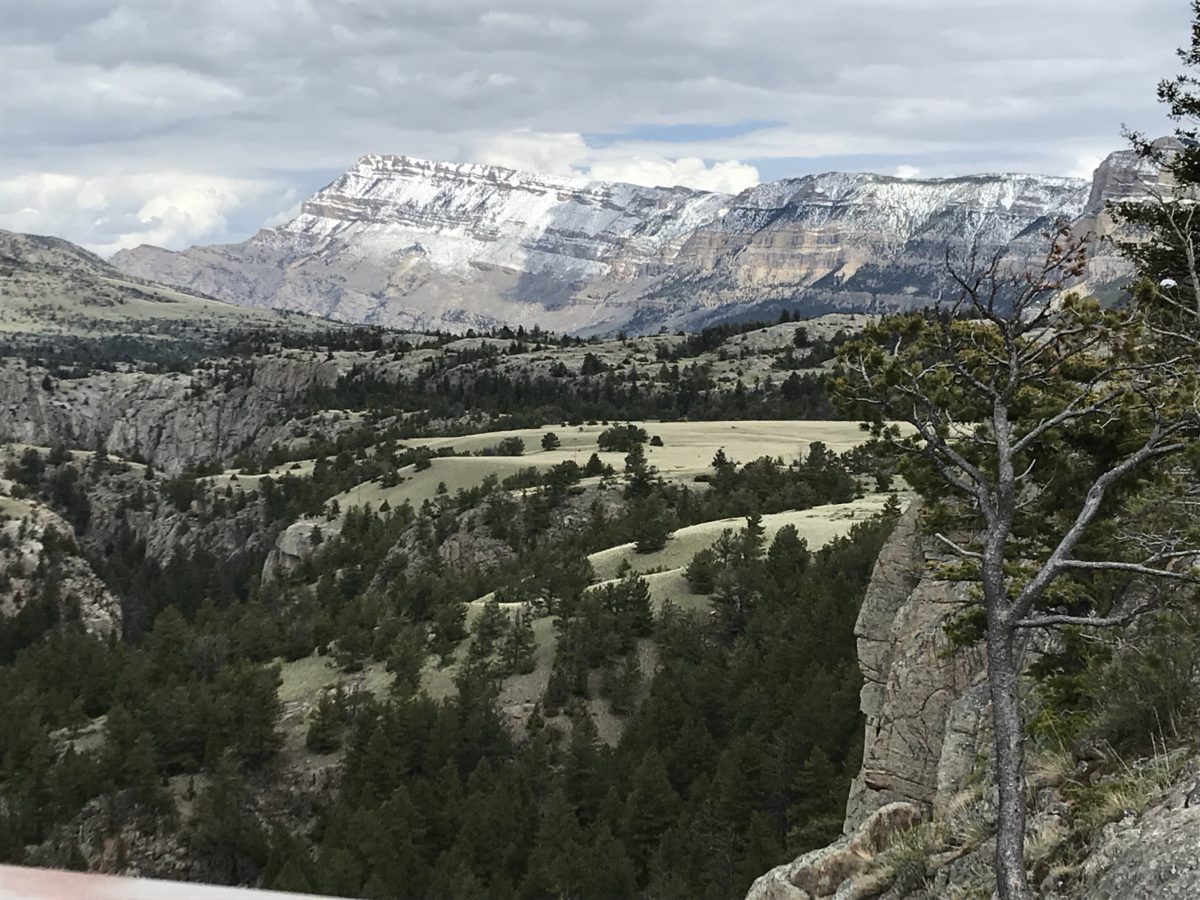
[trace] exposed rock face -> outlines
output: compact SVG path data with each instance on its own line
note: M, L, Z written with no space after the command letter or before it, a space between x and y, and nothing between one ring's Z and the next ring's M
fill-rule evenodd
M244 244L197 248L180 255L145 246L115 255L113 263L128 273L160 272L168 283L186 285L241 304L311 312L342 320L405 327L485 327L503 322L547 325L547 312L556 329L597 315L601 304L578 296L582 284L612 285L651 277L667 265L698 225L717 217L729 197L681 188L651 188L521 172L493 166L438 163L397 156L368 155L304 204L299 216L281 227L263 230ZM570 303L582 308L564 314L559 308Z
M652 188L518 172L493 166L435 163L398 156L370 155L304 204L297 219L262 231L242 244L193 248L180 254L146 246L117 254L111 262L125 272L197 290L230 302L398 327L463 329L500 323L540 325L559 331L590 333L689 327L784 303L814 313L834 309L876 311L925 305L944 288L944 254L977 240L983 253L1023 251L1057 215L1073 219L1083 212L1089 191L1084 180L1023 175L987 175L945 179L907 180L867 174L824 174L761 185L734 196L674 188Z
M73 819L65 832L29 849L29 861L42 869L66 869L76 854L82 853L87 863L87 871L138 878L156 878L184 881L212 881L221 877L195 858L184 840L164 823L158 821L124 825L114 834L111 815L101 797L88 802ZM64 886L64 896L68 896L71 888Z
M263 582L269 582L296 569L307 558L312 555L323 542L340 533L341 520L303 518L291 524L280 533L268 555L263 568Z
M943 627L947 617L961 608L963 586L928 578L924 568L935 551L923 541L918 528L919 507L915 503L901 518L877 560L856 627L859 660L865 681L860 705L867 720L862 770L852 786L844 829L850 833L875 810L896 800L935 808L956 792L974 769L982 720L987 700L983 683L984 661L978 649L952 652Z
M832 173L757 186L732 199L727 215L701 228L681 251L679 262L647 295L652 298L696 295L702 307L798 300L807 313L830 310L885 311L927 304L949 288L944 272L945 253L961 257L973 242L990 254L1001 250L1018 255L1037 242L1055 215L1072 219L1083 210L1083 182L1073 179L1017 175L992 175L909 181L877 175Z
M86 632L105 639L121 633L122 617L120 603L77 550L68 546L71 527L39 502L8 501L0 504L0 510L12 518L0 521L0 619L14 616L31 600L44 597L53 598L63 619L76 616ZM59 535L55 542L59 549L52 553L48 551L48 529L52 529ZM0 479L0 502L11 491L11 485Z
M144 459L172 474L197 461L228 461L249 446L265 447L291 437L286 404L315 387L332 384L338 376L337 364L313 361L304 354L263 357L233 387L198 372L187 375L134 372L95 373L87 378L53 380L46 370L13 361L0 361L0 441L91 449L103 444L118 455Z
M1168 178L1156 166L1139 157L1132 149L1111 153L1096 170L1084 212L1074 224L1073 231L1079 235L1090 234L1098 238L1112 237L1117 228L1108 206L1143 197L1153 190L1170 191ZM1092 247L1085 276L1088 285L1102 293L1126 280L1133 271L1128 261L1117 253L1114 245L1098 240ZM1164 138L1155 142L1156 146L1169 150L1179 145L1172 139Z
M853 832L830 846L813 851L788 864L776 868L754 881L747 895L747 900L816 900L820 898L865 896L839 891L839 887L865 870L872 860L889 846L897 835L920 823L927 815L915 804L896 802L885 805L871 813Z
M751 888L747 900L864 900L869 897L928 899L972 895L991 886L997 792L988 761L990 730L984 660L977 651L950 653L943 625L957 598L955 586L932 578L929 565L940 558L939 548L920 534L916 504L901 518L878 558L857 624L859 661L865 677L861 706L867 718L863 767L851 790L843 837L830 846L809 853L760 877ZM1193 759L1160 798L1140 814L1128 813L1093 837L1082 865L1069 880L1046 872L1043 854L1040 889L1049 897L1097 900L1182 900L1200 895L1200 759ZM1051 782L1032 782L1026 840L1035 860L1038 846L1067 841L1074 810ZM904 831L929 820L935 825L924 832L925 872L918 880L903 881L886 863L873 869L872 862ZM1045 638L1029 640L1027 654L1046 650Z
M1200 896L1200 762L1193 762L1163 800L1137 817L1129 817L1105 827L1101 841L1092 851L1085 865L1083 882L1088 885L1085 895L1092 900L1187 900Z
M919 524L920 506L915 502L901 517L877 559L856 626L859 660L865 681L860 701L866 724L863 765L851 789L842 839L829 847L814 851L758 879L747 896L753 900L806 900L823 897L858 897L854 879L897 834L939 813L964 786L974 772L985 735L986 692L982 654L973 650L952 653L943 627L947 617L961 607L960 587L929 577L928 564L938 558L937 549L922 537Z

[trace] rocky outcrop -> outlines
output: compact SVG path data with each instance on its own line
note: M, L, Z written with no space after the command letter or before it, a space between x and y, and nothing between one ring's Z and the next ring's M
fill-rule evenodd
M295 570L327 540L341 532L341 519L305 518L296 521L280 532L264 563L262 576L264 583L269 583Z
M1170 191L1168 176L1131 149L1111 153L1095 171L1089 196L1083 213L1074 223L1073 230L1076 235L1094 237L1085 275L1087 285L1102 294L1110 292L1132 275L1133 270L1128 260L1119 254L1117 246L1103 239L1112 237L1117 231L1117 225L1111 213L1112 205L1147 196L1150 191ZM1172 138L1162 138L1155 142L1156 147L1169 151L1179 145Z
M983 658L978 650L953 650L943 628L948 617L961 610L963 587L932 577L930 564L939 560L938 550L921 533L919 503L913 503L902 516L878 556L856 625L859 662L864 678L860 707L866 718L863 762L848 799L843 838L829 847L814 851L759 878L747 896L753 900L807 900L824 897L859 897L853 878L867 870L871 860L901 832L942 812L976 773L985 735L986 690Z
M932 810L958 791L976 766L986 695L983 682L984 663L980 649L953 650L943 627L947 619L963 607L965 586L930 578L927 564L936 559L936 552L919 533L920 506L914 504L901 518L877 560L856 626L859 661L865 679L860 702L866 723L863 765L852 787L847 807L846 832L854 831L873 811L895 801L909 802Z
M40 844L26 849L29 864L46 869L78 868L80 857L86 862L86 871L135 878L156 878L177 881L215 881L221 876L197 858L182 836L165 819L141 820L116 825L111 810L114 800L110 797L90 800L63 829ZM66 885L62 897L73 893Z
M1092 900L1188 900L1200 896L1200 761L1193 761L1177 779L1163 798L1138 816L1128 816L1105 827L1100 840L1092 849L1083 868L1085 895Z
M849 885L844 891L839 889L867 870L871 863L890 846L897 835L912 828L926 818L926 812L915 804L896 802L881 807L870 814L849 834L830 846L813 851L788 864L775 868L755 881L746 896L747 900L817 900L836 896L841 900L857 900L868 895L857 893Z
M43 505L31 502L4 500L11 492L11 484L0 479L0 620L16 616L29 603L45 600L54 604L59 619L77 619L87 633L106 639L121 634L122 616L120 603L79 553L70 537L71 527Z
M1005 174L910 180L859 173L828 173L761 185L734 196L677 188L651 188L521 172L493 166L438 163L397 156L369 155L305 203L298 216L284 225L263 230L242 244L192 248L179 254L148 246L121 252L111 262L126 273L174 284L243 305L300 311L347 321L413 328L464 330L505 323L587 334L691 328L758 307L764 316L784 305L813 314L834 310L877 311L926 305L945 288L944 254L977 242L982 253L1023 253L1058 215L1075 219L1084 209L1089 186L1081 179Z
M173 475L190 464L206 461L227 463L243 450L285 442L296 435L288 407L312 388L332 385L340 374L336 362L315 360L308 354L262 356L234 375L230 370L198 370L192 373L96 372L85 378L53 378L47 370L12 360L0 360L0 441L89 449L105 446L116 455L145 460Z
M978 649L952 650L943 625L965 599L959 586L936 578L941 549L921 534L919 508L914 504L900 519L878 557L857 624L859 660L865 681L860 702L867 723L862 768L850 791L843 838L759 877L747 895L750 900L864 900L869 897L923 900L991 891L997 795L989 754L990 728L985 662ZM1178 752L1145 761L1110 760L1112 772L1100 774L1095 756L1060 759L1047 750L1041 768L1031 768L1026 850L1032 876L1045 897L1111 900L1177 900L1200 896L1200 761L1194 759L1180 770ZM1098 803L1128 803L1121 817L1104 825L1094 819ZM1049 647L1044 636L1025 645L1026 662ZM900 843L899 832L913 831Z

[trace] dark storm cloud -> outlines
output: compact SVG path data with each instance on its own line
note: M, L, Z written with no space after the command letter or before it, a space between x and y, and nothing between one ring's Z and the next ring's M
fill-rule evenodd
M1052 5L1030 0L937 2L917 0L688 0L483 2L352 0L41 0L6 6L0 21L0 226L56 232L105 250L143 240L178 244L244 236L246 225L282 212L363 152L401 152L438 158L471 158L645 180L665 179L735 190L754 177L752 169L730 162L718 172L699 161L756 161L773 175L839 166L914 167L933 175L1001 166L1051 172L1083 171L1096 157L1120 145L1121 122L1153 130L1164 128L1153 98L1155 81L1174 70L1173 48L1187 37L1189 10L1181 0ZM610 136L588 147L580 134Z

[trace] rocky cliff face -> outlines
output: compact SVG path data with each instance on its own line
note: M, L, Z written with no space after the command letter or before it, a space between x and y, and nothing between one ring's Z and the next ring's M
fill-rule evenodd
M1087 897L1097 900L1183 900L1200 896L1200 796L1200 762L1192 760L1160 800L1139 816L1129 815L1107 826L1084 866L1084 880L1089 886Z
M929 577L928 564L938 558L937 550L920 533L918 503L904 513L877 559L856 626L859 659L864 678L860 704L866 719L863 764L852 786L841 841L766 873L753 884L747 900L805 900L835 896L866 897L875 895L855 882L898 835L944 811L977 772L981 752L986 755L984 720L987 707L983 660L977 651L952 653L943 626L962 600L956 585Z
M875 810L894 802L914 803L932 813L941 811L974 774L979 755L988 751L980 741L987 698L983 678L985 666L981 648L953 651L944 629L947 619L962 608L964 586L929 578L926 565L937 557L937 550L920 537L919 508L915 503L903 516L878 559L856 626L859 660L864 679L860 705L866 720L863 763L848 800L845 832L855 831Z
M952 652L943 625L962 599L959 586L934 578L930 564L943 559L938 547L921 536L916 505L906 511L879 555L857 624L858 652L865 683L860 697L866 724L863 765L850 791L842 839L765 873L751 887L746 900L851 900L988 896L992 890L996 792L990 769L990 729L985 660L975 648ZM1200 894L1200 759L1179 766L1167 758L1121 764L1118 776L1087 775L1087 764L1069 776L1031 769L1027 856L1039 894L1057 900L1080 897L1131 900L1175 900ZM1128 806L1097 831L1081 830L1062 784L1068 778L1102 792L1106 778L1141 785L1122 797ZM1086 845L1078 849L1082 862L1058 871L1046 862L1073 831ZM1150 799L1140 812L1133 798L1142 791Z
M1023 248L1056 216L1076 217L1083 212L1089 189L1083 180L1020 175L992 175L930 180L905 180L865 174L825 174L761 185L736 196L530 174L492 166L436 163L395 156L364 156L352 169L306 202L296 219L236 245L197 247L179 254L146 246L117 254L111 262L127 273L188 287L234 303L301 311L343 320L404 327L465 329L503 323L532 325L582 333L690 327L774 305L817 311L898 309L929 302L943 288L943 256L976 240L986 253Z
M93 570L71 539L72 528L42 502L13 499L13 484L0 478L0 620L16 617L30 603L49 602L61 619L77 619L86 632L107 639L121 634L122 614L119 602Z
M91 449L104 445L120 456L143 459L172 474L195 462L208 461L226 462L248 447L264 448L293 436L286 405L312 388L332 384L339 374L335 361L313 361L310 354L262 356L231 383L222 379L226 372L199 370L193 373L97 372L84 379L55 379L44 369L12 360L0 360L0 441Z
M730 304L799 303L807 311L835 309L880 311L907 308L934 300L947 288L943 272L946 252L961 257L973 243L990 254L1002 250L1018 256L1037 243L1056 215L1072 219L1083 210L1083 184L1079 180L1017 175L991 175L938 180L905 180L872 175L834 173L757 186L733 199L726 215L700 229L683 249L678 265L648 293L652 297L698 296L700 305L715 310Z
M1115 246L1103 240L1116 234L1117 226L1108 210L1110 205L1146 196L1149 191L1170 189L1169 181L1163 173L1131 150L1111 153L1096 170L1083 214L1075 221L1073 231L1079 235L1090 235L1101 240L1096 241L1091 252L1085 277L1089 285L1102 294L1113 289L1132 274L1132 269L1127 261L1116 252ZM1164 138L1155 142L1156 146L1170 150L1179 145L1172 139Z

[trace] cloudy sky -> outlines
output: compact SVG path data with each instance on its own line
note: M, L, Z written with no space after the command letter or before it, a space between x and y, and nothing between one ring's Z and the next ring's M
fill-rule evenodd
M145 242L171 247L242 239L264 224L281 221L305 198L366 152L485 162L610 179L736 191L756 182L839 168L915 176L1002 170L1087 175L1101 156L1121 146L1121 123L1156 133L1167 128L1153 95L1156 81L1177 70L1174 48L1187 39L1190 15L1186 0L1096 0L1086 5L1027 0L348 0L0 0L0 228L66 236L104 254Z

